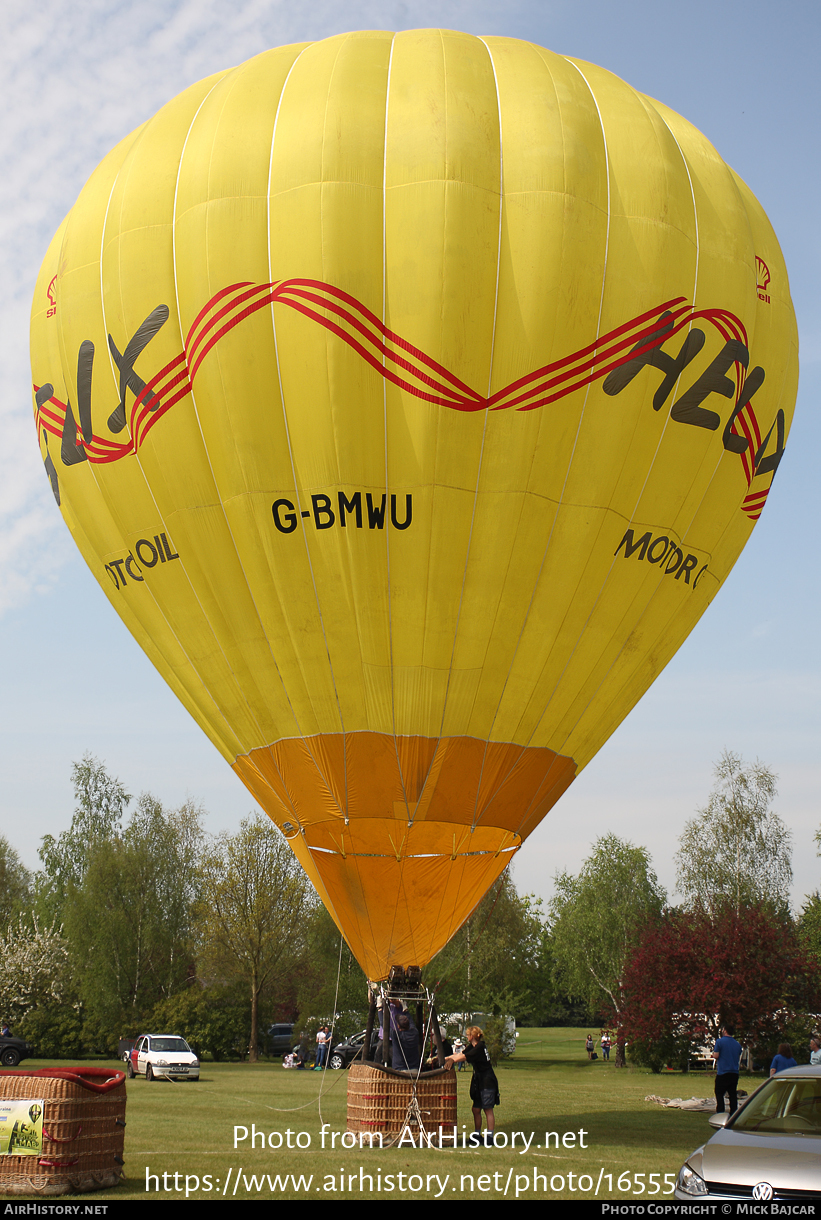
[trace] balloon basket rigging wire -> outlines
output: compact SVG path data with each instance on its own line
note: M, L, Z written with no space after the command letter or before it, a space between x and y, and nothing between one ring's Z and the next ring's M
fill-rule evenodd
M360 1142L364 1144L366 1135L370 1135L370 1146L387 1147L412 1141L415 1146L437 1146L453 1139L456 1125L456 1079L453 1069L444 1067L444 1051L439 1030L434 995L423 986L419 968L392 966L388 980L371 984L371 1003L363 1051L368 1058L363 1062L353 1062L349 1070L347 1101L347 1131L360 1135ZM432 1033L435 1049L431 1070L423 1071L419 1067L397 1070L378 1060L388 1051L393 1033L392 1004L415 1004L420 1053L423 1063L426 1044ZM377 1017L383 1033L377 1047L373 1049L372 1036ZM423 1028L423 1010L427 1005L427 1021ZM376 1059L369 1059L376 1049Z

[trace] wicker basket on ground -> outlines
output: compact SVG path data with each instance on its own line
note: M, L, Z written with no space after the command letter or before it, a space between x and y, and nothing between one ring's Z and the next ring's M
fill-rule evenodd
M414 1137L417 1147L421 1139L439 1145L441 1128L442 1143L452 1142L457 1118L457 1096L455 1072L451 1069L441 1069L420 1074L400 1072L372 1063L354 1062L349 1069L347 1101L347 1131L355 1133L369 1133L373 1135L373 1146L379 1146L380 1135L383 1148L397 1143L404 1132Z
M35 1105L42 1105L42 1140L38 1150L22 1155L10 1154L0 1155L0 1195L11 1194L53 1196L74 1192L88 1192L116 1185L122 1174L126 1097L124 1072L91 1067L67 1067L34 1071L4 1071L0 1073L0 1110L5 1108L8 1115L20 1114L27 1118ZM6 1149L12 1141L12 1129L7 1128L0 1149ZM30 1121L27 1136L30 1145L35 1141L30 1128L37 1124ZM22 1102L32 1103L27 1111Z

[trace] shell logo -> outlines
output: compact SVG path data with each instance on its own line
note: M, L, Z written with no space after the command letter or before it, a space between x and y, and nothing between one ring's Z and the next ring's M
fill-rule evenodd
M770 303L770 297L766 290L770 281L770 272L768 266L760 256L756 256L756 285L758 298L766 303Z

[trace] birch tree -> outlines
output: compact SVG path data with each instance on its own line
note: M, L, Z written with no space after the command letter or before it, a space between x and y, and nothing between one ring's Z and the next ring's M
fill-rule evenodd
M96 845L78 885L69 884L64 904L65 927L78 968L77 978L84 1003L102 1040L140 1024L153 1006L182 987L194 967L193 905L197 890L201 833L199 809L189 805L169 812L150 794L142 794L127 828Z
M791 834L780 816L771 809L776 793L776 775L761 762L746 764L740 755L725 750L715 767L716 783L706 807L685 825L676 859L678 888L691 908L716 913L728 905L737 913L743 908L763 904L780 913L788 912L791 880Z
M44 868L37 876L39 908L49 921L62 921L63 908L69 888L81 886L90 860L99 846L117 835L131 796L117 778L109 775L105 765L87 753L80 762L72 764L72 780L76 803L70 827L56 838L50 835L44 836L38 853Z
M32 876L22 863L18 855L5 838L0 834L0 932L5 932L9 924L26 908L30 906Z
M316 900L313 888L280 831L267 818L260 816L244 819L237 834L217 836L203 858L201 877L200 938L202 969L214 979L244 982L251 1001L250 1058L255 1061L258 1055L260 1002L264 992L293 985L298 960L303 948L307 925Z
M622 841L611 833L598 840L577 877L564 872L555 876L555 894L550 906L552 921L552 947L556 980L568 996L584 1000L591 1009L611 1009L619 1021L623 1007L622 985L625 968L640 930L649 920L660 915L666 896L652 868L648 850Z

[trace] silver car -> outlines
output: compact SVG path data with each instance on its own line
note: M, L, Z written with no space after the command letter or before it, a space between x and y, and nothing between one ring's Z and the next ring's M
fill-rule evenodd
M716 1114L710 1118L710 1124L722 1129L689 1157L678 1174L674 1196L681 1200L754 1200L780 1202L821 1198L821 1067L804 1066L788 1069L770 1078L753 1093L734 1115Z

